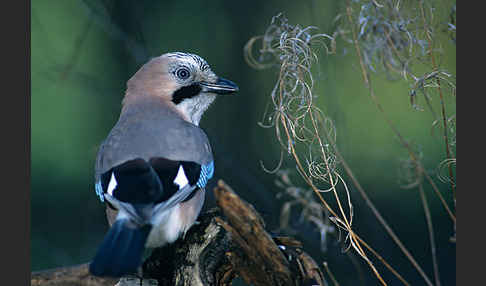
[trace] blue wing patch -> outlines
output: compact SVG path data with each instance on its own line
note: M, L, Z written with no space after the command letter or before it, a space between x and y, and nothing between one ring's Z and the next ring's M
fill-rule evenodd
M212 178L214 173L214 161L211 161L211 162L205 165L203 165L202 164L199 178L196 184L200 188L204 188L206 185L208 180Z
M104 196L103 192L104 194L102 187L101 180L99 180L95 185L95 187L96 193L101 201L102 202L104 202Z

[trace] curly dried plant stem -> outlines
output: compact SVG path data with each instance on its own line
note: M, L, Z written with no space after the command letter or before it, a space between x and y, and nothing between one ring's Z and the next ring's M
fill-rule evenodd
M332 145L336 155L341 163L345 171L366 203L382 226L405 255L417 269L419 272L422 271L420 267L411 254L391 228L373 203L364 190L347 163L344 158L339 151L333 139L327 135L329 141ZM358 238L365 247L371 252L393 273L406 285L410 284L399 274L375 251L369 246L365 242Z
M424 190L422 184L418 184L420 185L418 186L421 199L423 206L427 224L428 230L431 249L432 260L434 272L434 275L436 286L440 286L441 285L440 281L439 268L437 258L435 240L433 226L430 211Z
M271 45L268 40L263 43L263 50L274 54L284 53L286 57L280 56L280 73L277 83L272 91L271 97L275 108L270 124L264 128L274 125L277 138L283 149L293 156L297 169L302 177L318 197L323 208L333 216L333 222L347 233L346 242L349 238L349 246L346 250L352 247L369 266L382 285L387 285L374 266L372 261L368 258L361 245L364 241L352 229L352 207L346 183L332 168L328 154L319 133L318 127L322 123L319 111L314 111L312 92L313 81L310 71L310 56L317 60L317 55L311 53L307 48L308 42L313 36L305 41L299 38L300 34L309 27L289 39L279 34L280 46L274 48L267 45ZM319 172L314 174L311 165L307 171L303 166L295 148L297 142L313 144L319 143L320 149L320 157L324 160L326 168L325 175ZM252 38L245 47L246 54L245 58L250 65L255 68L265 68L269 66L258 62L252 55L248 55L252 45L261 36ZM349 220L345 213L335 186L340 182L343 183L347 193L349 208ZM342 218L338 216L324 199L321 192L332 191L337 202ZM384 265L406 285L409 285L385 260L366 244L364 244ZM314 184L315 178L329 180L331 187L327 190L320 190ZM293 117L288 113L294 100L305 100L305 105L303 101L299 106L297 115ZM302 88L301 95L287 102L286 94L295 92L300 84ZM298 59L288 54L294 54L294 50L305 55L305 59ZM307 117L312 123L312 127L308 128L304 125ZM311 83L307 83L304 79L308 73ZM291 91L285 89L290 87Z
M345 171L348 175L358 191L365 201L365 202L372 211L377 219L402 251L412 263L416 267L420 267L407 249L382 216L376 207L367 195L344 158L339 151L333 139L326 133L327 138L333 147L336 155L344 168ZM426 214L426 218L429 229L429 236L430 236L434 267L434 272L436 284L440 286L438 266L436 255L435 241L434 237L430 212L426 201L425 194L423 194L424 209ZM382 261L384 265L392 271L405 285L409 285L395 270L387 265L386 261L382 260L382 257L378 254L363 241L360 240L362 244L380 260ZM422 185L420 185L421 189Z
M353 23L351 7L350 0L348 3L346 10L349 23L350 23L353 37L353 41L360 64L362 75L363 80L370 93L370 96L375 104L379 110L383 115L385 120L387 123L397 136L402 144L408 151L413 161L415 161L420 167L420 169L425 170L417 159L415 154L412 150L408 143L401 135L388 117L384 110L384 109L377 99L368 77L362 56L360 47L359 47L355 25ZM404 252L407 257L411 262L425 281L429 286L433 286L431 281L419 265L400 241L390 228L385 227L387 231L391 236L397 238L393 240L400 246L401 245L400 249ZM450 215L454 222L455 221L455 217L450 210L446 203L444 206ZM445 202L440 194L440 196L444 204ZM382 220L382 225L386 225L388 224L383 224L384 220ZM379 214L376 210L375 215Z
M397 57L402 64L405 62L401 57L401 56L391 38L389 32L385 30L385 35L389 46L391 47L393 52ZM433 108L424 90L424 97L432 115L434 119L437 118L437 117ZM401 73L404 78L407 79L407 74L411 76L414 80L417 77L407 69L403 68L402 71L398 71L398 73Z
M441 104L441 109L444 133L443 135L445 143L446 153L447 159L452 159L452 157L449 144L447 128L447 119L443 94L441 87L441 82L439 77L436 77L436 81L439 93L440 100ZM438 70L438 69L433 51L432 38L429 32L428 23L425 14L424 6L423 5L423 1L419 1L419 3L423 20L424 28L428 43L429 49L428 53L429 53L431 60L433 70ZM455 182L453 174L452 165L448 165L449 173L454 202L454 207L456 204Z
M351 8L349 3L347 9L347 14L351 27L353 37L353 41L359 61L361 70L362 77L365 85L368 89L371 98L379 110L382 114L385 120L389 126L398 138L401 143L407 150L411 158L417 165L420 169L424 171L425 177L432 187L439 198L443 206L449 215L451 219L455 224L456 220L455 216L450 209L442 195L430 176L427 174L425 169L418 159L416 155L406 140L402 137L401 133L397 130L395 126L389 118L383 107L377 99L368 76L361 52L361 48L360 48L358 43L356 29L353 24Z
M333 216L338 217L336 213L328 204L322 196L319 190L314 185L310 177L307 175L293 146L289 145L289 151L292 155L301 174L307 183L317 195L321 202L326 208ZM361 243L379 260L405 285L408 286L410 285L389 263L372 248L361 238L353 231L351 229L347 229L350 233L352 239L356 239ZM281 121L285 131L285 135L287 136L287 142L291 142L291 135L287 125L286 118L281 112L278 116L280 122ZM357 248L356 250L361 257L366 260L376 275L380 275L379 274L371 263L371 262L367 257L363 257L362 253L364 253L362 248ZM384 283L380 276L377 276L380 281ZM356 245L356 240L353 240L353 244ZM280 134L280 130L276 133Z
M441 109L443 122L444 134L444 139L445 143L447 160L453 159L450 151L447 130L447 119L445 111L445 107L441 85L440 77L436 77L437 85L441 102ZM427 179L440 199L454 223L456 223L455 217L452 213L449 208L435 184L430 177L430 176L425 173L425 168L416 160L414 154L410 154L412 158L419 166L425 174ZM431 62L434 70L437 70L438 68L435 61L435 57L432 50L432 39L428 31L428 27L426 19L423 5L423 1L420 2L421 11L424 23L424 29L426 33L429 46L429 53L431 58ZM450 164L448 167L449 171L449 175L450 179L454 202L454 207L456 204L455 187L455 183L452 170L452 166ZM390 37L388 32L384 31L387 38L387 41L392 48L393 51L400 61L404 61L401 58L399 53ZM414 78L416 77L408 71L404 70L403 72L409 74ZM409 144L403 144L406 146ZM392 125L392 127L397 134L396 132Z
M311 178L307 174L295 150L294 145L289 143L293 141L284 116L280 113L278 116L284 128L289 144L289 150L293 156L295 161L302 176L318 197L323 205L325 206L334 217L339 218L337 214L324 199L321 194L317 188L313 183ZM346 228L351 238L351 243L355 249L360 255L368 264L382 285L387 285L371 261L366 255L359 243L357 236L353 231L348 223L346 216L344 214L344 220L346 224ZM281 103L283 99L282 97L283 91L282 70L281 68L280 77L280 93ZM335 193L336 191L333 184L331 185ZM285 62L281 65L285 67ZM340 206L339 198L338 199L338 203ZM342 213L344 213L341 206Z
M327 172L329 175L329 181L335 197L338 204L338 206L343 217L347 227L351 230L351 225L348 221L345 214L343 209L333 181L332 171L331 171L326 153L324 149L324 145L319 135L317 124L315 118L314 120L313 112L309 112L310 116L313 127L320 146L322 158L325 163ZM350 220L352 220L352 217L350 217Z
M293 146L291 144L290 149L292 154L300 172L307 183L318 197L323 205L328 209L331 214L337 218L339 217L336 213L325 200L320 193L317 187L313 183L310 177L307 175ZM352 230L347 228L347 230L350 234L352 243L355 248L360 255L368 264L375 274L382 285L387 285L377 270L372 263L367 257L365 253L356 240L361 240ZM280 116L281 121L283 125L287 136L289 140L292 140L284 118Z

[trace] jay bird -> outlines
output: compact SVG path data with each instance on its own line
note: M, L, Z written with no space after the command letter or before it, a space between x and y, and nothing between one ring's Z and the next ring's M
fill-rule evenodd
M236 84L215 74L204 59L194 54L177 52L164 54L149 61L128 81L119 119L107 137L100 146L95 163L95 190L101 201L106 203L106 212L110 228L89 267L90 272L97 276L119 277L128 274L135 274L141 264L144 248L156 248L175 241L195 223L204 202L206 182L214 175L214 164L211 148L206 134L199 126L200 118L218 95L235 93L238 89Z

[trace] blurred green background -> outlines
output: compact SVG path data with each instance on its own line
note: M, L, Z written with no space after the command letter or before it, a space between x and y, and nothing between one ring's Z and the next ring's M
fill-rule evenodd
M273 130L257 127L278 74L276 70L255 71L246 64L243 57L243 46L253 36L263 34L273 15L283 11L292 24L317 25L321 32L332 33L333 21L337 14L345 11L341 1L183 1L32 1L31 20L31 76L32 84L31 107L31 265L32 271L86 262L92 258L107 229L103 206L95 196L93 180L94 161L98 147L118 118L126 82L148 58L172 51L194 52L206 59L216 73L237 83L240 88L239 96L219 98L200 121L213 146L216 168L215 177L209 185L209 190L221 177L262 214L270 230L277 228L282 200L276 199L275 176L262 171L260 159L270 168L277 164L280 154ZM331 56L321 55L316 77L320 108L336 122L338 146L365 190L429 276L433 278L427 230L418 191L399 188L399 159L407 159L407 154L371 101L362 80L354 52L347 44L347 52ZM407 83L387 81L384 76L373 76L373 82L378 98L404 137L417 145L424 155L423 163L432 173L445 155L440 129L431 129L433 118L429 112L421 112L411 108ZM413 285L423 285L423 281L382 229L349 181L355 212L355 229ZM360 283L359 276L348 257L341 252L341 243L329 238L326 253L319 250L319 233L309 225L299 223L297 238L303 241L306 249L320 263L327 261L341 285L355 285ZM453 232L451 223L432 190L426 185L435 231L442 285L455 285L455 245L448 241ZM456 46L444 36L440 48L444 51L439 63L452 74L456 74ZM378 284L364 262L358 260L368 285ZM378 268L390 285L399 285L398 281L377 262ZM450 186L437 181L442 193L451 203ZM447 95L446 106L449 114L455 113L455 99ZM214 199L210 190L204 207L214 206ZM443 1L442 7L449 10L455 1ZM290 158L285 158L284 168L293 168ZM338 50L345 44L338 40Z

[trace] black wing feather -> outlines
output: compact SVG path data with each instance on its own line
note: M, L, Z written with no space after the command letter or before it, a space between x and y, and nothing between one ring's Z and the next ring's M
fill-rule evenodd
M136 204L147 204L160 200L164 193L160 179L151 166L144 159L134 159L126 162L111 169L103 174L102 174L101 178L103 190L106 192L110 181L113 175L116 181L116 187L113 192L113 196L118 200L125 202Z

